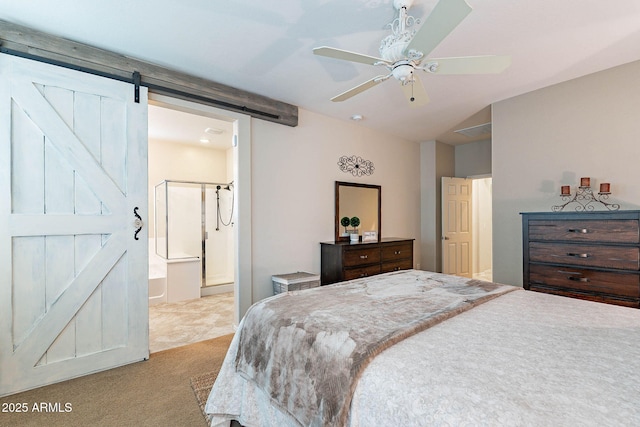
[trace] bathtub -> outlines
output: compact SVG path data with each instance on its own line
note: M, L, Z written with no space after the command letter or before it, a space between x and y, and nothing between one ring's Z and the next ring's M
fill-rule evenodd
M153 253L150 253L149 260L149 305L154 305L167 302L167 274L166 261Z
M154 240L149 238L149 305L154 305L162 303L168 303L200 298L201 278L201 269L200 258L194 257L185 254L177 259L167 260L155 254Z

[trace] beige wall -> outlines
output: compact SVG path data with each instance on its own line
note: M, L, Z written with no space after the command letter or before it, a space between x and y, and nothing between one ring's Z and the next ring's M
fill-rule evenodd
M491 158L491 140L489 139L455 146L455 177L459 177L463 178L472 176L485 175L490 175L492 171Z
M571 185L574 191L580 177L591 177L592 185L610 181L612 188L612 199L620 203L623 209L637 209L640 205L640 169L637 164L640 157L640 86L637 81L640 74L640 62L635 62L496 103L492 111L493 141L492 157L493 181L493 221L494 281L522 285L522 248L520 211L550 211L552 206L560 203L559 193L560 185Z
M421 169L420 173L421 193L421 246L420 269L432 271L442 271L441 252L441 178L445 176L449 177L454 176L455 168L455 147L436 141L428 141L420 144L420 155Z
M271 275L299 271L320 272L320 242L334 240L334 181L343 181L382 185L382 237L399 237L416 238L415 260L420 260L420 182L419 145L411 142L360 127L352 123L331 118L300 109L298 126L293 128L259 120L252 120L252 213L253 301L272 295ZM375 171L371 176L356 177L338 170L338 159L344 155L356 155L374 163Z

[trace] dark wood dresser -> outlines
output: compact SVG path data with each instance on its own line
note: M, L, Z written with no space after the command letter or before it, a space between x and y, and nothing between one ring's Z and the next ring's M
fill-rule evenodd
M525 289L637 308L640 306L640 211L616 211L614 212L572 212L522 213L523 228L524 284Z
M321 286L343 281L394 271L413 268L413 239L399 238L384 238L377 242L321 242Z

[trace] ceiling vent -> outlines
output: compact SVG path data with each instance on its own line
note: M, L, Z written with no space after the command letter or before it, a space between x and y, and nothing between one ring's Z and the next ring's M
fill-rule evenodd
M465 136L471 138L477 137L491 133L491 123L487 123L483 124L456 130L454 132Z

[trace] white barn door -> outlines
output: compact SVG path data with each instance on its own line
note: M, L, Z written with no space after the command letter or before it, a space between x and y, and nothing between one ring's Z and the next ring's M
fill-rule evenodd
M140 87L140 102L135 104L133 85L20 58L0 54L0 396L52 383L148 358L148 244L146 228L135 222L137 214L147 219L147 88Z

